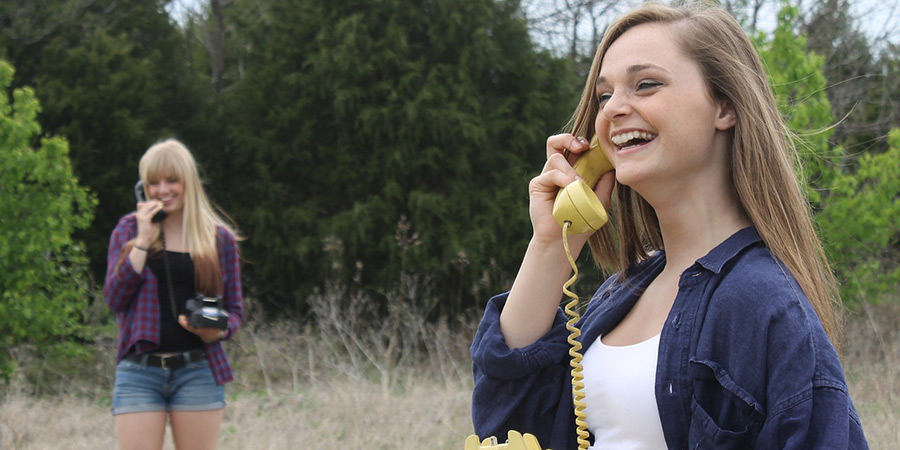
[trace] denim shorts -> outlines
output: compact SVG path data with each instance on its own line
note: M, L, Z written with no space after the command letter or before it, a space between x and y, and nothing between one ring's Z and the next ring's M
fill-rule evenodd
M213 377L208 360L204 359L177 369L164 369L124 359L116 365L112 412L113 415L140 412L201 411L216 410L225 408L224 385L217 385Z

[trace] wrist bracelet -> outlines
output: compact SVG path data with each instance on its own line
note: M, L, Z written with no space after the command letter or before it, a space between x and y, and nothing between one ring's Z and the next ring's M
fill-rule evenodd
M147 248L143 248L136 245L134 245L133 248L144 252L148 252L148 250Z

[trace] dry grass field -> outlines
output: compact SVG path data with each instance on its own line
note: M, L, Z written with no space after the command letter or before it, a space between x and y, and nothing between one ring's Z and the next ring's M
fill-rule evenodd
M461 449L466 436L472 432L469 411L471 380L467 349L477 317L470 317L453 327L446 324L426 324L412 316L417 312L402 313L403 327L389 321L362 323L332 315L338 311L318 310L319 326L299 330L286 323L269 327L249 325L228 348L238 379L227 387L228 403L220 441L221 449ZM111 340L98 347L98 360L89 375L76 379L57 374L52 388L42 390L57 393L36 398L28 392L34 385L14 380L0 398L0 449L115 449L113 423L109 410L109 389L112 382ZM853 397L873 449L900 449L900 304L868 307L848 317L845 365Z
M860 417L871 448L876 449L900 449L900 304L892 303L878 306L867 306L846 319L846 341L844 363L851 394Z

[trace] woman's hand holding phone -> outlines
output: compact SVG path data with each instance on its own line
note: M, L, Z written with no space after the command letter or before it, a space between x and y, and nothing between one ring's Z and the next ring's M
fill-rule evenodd
M137 273L141 273L144 268L149 248L159 232L160 223L152 221L153 217L163 208L162 202L154 201L137 202L136 211L137 233L131 249L128 256L132 266Z
M152 221L156 214L163 210L163 203L159 201L154 200L150 201L140 202L136 205L137 210L136 214L138 231L136 236L135 245L144 248L148 248L155 238L159 231L160 222Z
M574 181L578 176L573 166L579 155L589 149L589 141L585 138L565 133L549 137L546 146L547 160L541 174L530 181L529 188L529 197L530 203L529 210L534 232L533 239L543 242L552 242L557 243L562 240L559 223L555 220L552 214L553 206L559 190ZM603 175L593 188L603 204L608 208L615 178L613 171ZM569 244L576 245L573 249L580 249L587 240L590 234L584 234L571 239Z
M158 224L165 220L167 213L163 210L164 204L158 200L147 201L142 180L138 180L134 186L134 190L136 201L136 214L138 229L135 245L146 249L155 239L159 231Z
M562 229L553 215L554 204L560 190L574 181L577 175L573 165L579 156L591 147L586 138L577 138L571 134L558 134L547 139L547 160L541 173L529 182L529 212L533 228L533 235L500 317L500 327L509 348L521 348L532 344L550 329L555 319L560 300L561 288L572 272L562 242ZM593 189L604 204L608 206L614 183L614 173L610 172L603 175ZM569 234L568 241L572 254L577 257L591 233L577 235Z

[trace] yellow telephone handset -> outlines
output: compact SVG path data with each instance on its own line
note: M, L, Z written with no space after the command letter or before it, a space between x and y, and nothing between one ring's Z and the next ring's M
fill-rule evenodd
M587 232L599 230L608 220L606 210L593 191L593 187L603 174L614 169L600 147L599 139L596 133L590 142L590 148L576 162L573 167L582 180L577 180L560 190L555 201L552 213L554 217L561 226L567 221L571 224L568 230L568 234L582 234Z
M553 215L562 228L562 234L579 234L599 230L608 220L606 210L593 191L593 187L604 173L613 170L613 166L608 160L600 147L599 138L595 135L590 144L589 150L578 159L573 167L581 178L560 190L553 206ZM573 270L573 275L563 286L563 293L572 299L564 308L569 319L565 325L570 334L567 340L570 345L570 360L574 409L578 448L582 450L587 449L589 442L589 433L584 401L581 344L577 339L581 334L575 323L581 318L576 308L579 302L578 296L568 288L577 280L578 268L568 246L568 240L564 238L563 242L568 260ZM528 433L522 434L517 431L509 430L507 443L499 443L493 436L480 441L478 435L470 435L465 442L465 450L537 450L542 449L536 437Z

